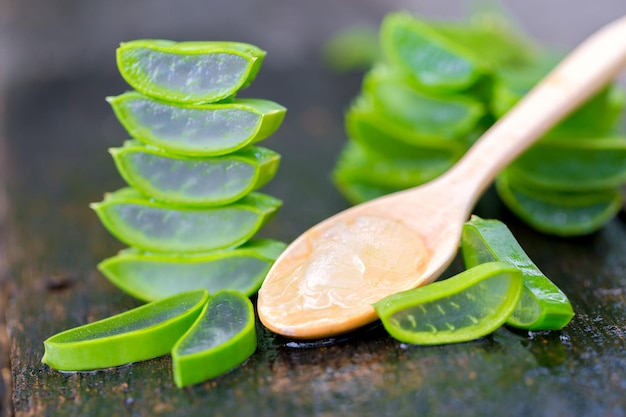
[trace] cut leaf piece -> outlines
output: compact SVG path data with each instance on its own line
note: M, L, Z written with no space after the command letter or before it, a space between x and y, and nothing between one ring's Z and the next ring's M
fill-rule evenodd
M397 123L391 118L385 116L373 105L372 100L362 96L354 104L345 115L345 125L349 137L357 141L366 147L386 155L407 158L429 158L433 155L424 155L424 153L435 152L441 155L437 158L452 159L457 160L466 151L468 143L461 140L449 140L445 137L423 131Z
M508 168L509 174L517 180L542 188L552 188L564 191L593 191L598 189L618 187L626 181L626 138L620 137L612 138L596 138L569 140L565 139L555 139L543 140L531 148L515 160Z
M204 290L194 290L141 306L123 313L98 321L58 333L44 341L45 352L42 361L55 369L66 371L75 371L92 370L117 366L158 357L169 353L176 342L189 328L196 319L208 298L208 292Z
M222 290L213 295L194 324L184 336L178 341L172 350L172 364L175 384L179 387L195 384L218 376L234 368L242 363L253 354L257 346L254 311L252 304L248 298L236 291Z
M559 330L566 326L570 321L574 314L571 304L564 293L542 273L536 265L529 258L505 224L497 220L485 220L473 215L470 220L464 224L462 238L462 250L465 266L471 268L483 263L497 261L510 263L521 271L523 275L523 288L520 301L506 323L515 327L530 330Z
M254 295L258 290L272 264L285 247L284 243L267 239L248 242L235 249L189 255L168 253L164 254L143 252L133 249L124 250L117 255L101 262L97 267L107 278L122 290L143 301L151 301L168 297L179 292L200 288L207 289L211 294L223 289L236 290L248 296Z
M492 262L479 265L448 279L389 296L373 305L385 328L394 338L406 343L430 345L437 344L465 342L490 334L502 325L513 311L520 298L522 286L522 273L510 264L498 262Z
M401 69L406 73L412 75L415 81L425 88L442 91L459 91L467 89L473 85L486 71L480 61L472 51L446 37L425 22L406 13L390 13L382 22L380 32L382 50L390 62Z
M556 126L549 135L566 136L571 138L609 135L617 133L616 125L626 105L626 97L623 90L617 84L613 83L603 89L586 101L576 110ZM492 103L493 111L497 117L501 117L511 108L560 61L561 57L557 56L547 55L538 60L534 65L520 66L499 71L495 78Z
M349 141L342 152L334 174L336 179L342 182L362 181L374 185L378 185L395 189L403 189L422 184L440 175L452 166L455 160L451 158L449 152L431 148L422 150L423 156L419 158L409 158L389 157L366 150L357 142Z
M219 101L232 95L252 82L256 76L267 52L253 45L235 42L176 42L164 40L147 40L124 41L117 50L117 65L122 76L133 88L147 95L172 102L196 104Z
M154 199L172 204L192 205L196 206L222 205L232 203L269 182L276 174L280 160L280 155L266 148L252 147L225 156L206 158L196 158L173 155L161 149L143 146L135 141L128 141L123 147L110 149L120 173L127 183L142 193Z
M510 210L525 222L537 230L549 234L560 236L575 236L589 234L599 229L619 212L622 202L622 196L619 188L607 189L585 192L562 192L552 189L544 189L533 187L523 182L514 181L506 170L497 178L496 189L500 197Z
M485 113L484 106L479 102L466 96L454 95L435 95L431 93L426 93L415 88L402 77L392 70L384 66L378 66L367 74L363 83L363 92L372 101L374 111L381 112L390 122L399 124L423 137L435 137L439 139L456 139L461 138L475 129L480 119Z
M520 33L515 30L515 24L500 13L496 12L488 12L477 15L473 15L470 21L466 23L458 22L430 22L431 27L450 41L474 52L484 66L489 68L518 67L533 64L538 53L538 46L533 44Z
M262 140L274 133L282 123L286 110L283 106L267 100L257 99L237 99L227 103L200 105L174 105L152 99L136 92L129 92L119 96L107 98L120 122L133 138L150 145L175 153L198 156L212 156L226 154Z
M103 201L91 205L106 228L121 241L127 244L147 251L164 252L202 252L239 246L251 238L277 211L281 204L280 200L264 194L254 192L234 203L223 206L207 208L175 207L148 199L132 188L125 188L106 195Z

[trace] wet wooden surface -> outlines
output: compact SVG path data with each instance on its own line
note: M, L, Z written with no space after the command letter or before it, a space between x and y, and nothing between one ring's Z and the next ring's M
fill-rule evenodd
M140 303L120 291L95 270L96 263L123 247L105 231L87 204L123 185L106 148L120 145L126 137L103 98L126 90L124 83L112 71L94 74L35 78L0 89L2 120L0 202L0 269L2 289L0 300L0 399L3 415L32 416L182 416L201 415L224 416L489 416L626 416L626 222L618 217L594 236L565 240L540 235L518 222L489 194L475 210L479 215L504 219L537 265L569 295L577 315L564 331L531 333L502 328L487 338L464 344L428 347L406 346L388 337L379 325L340 339L307 345L276 337L259 326L259 349L244 365L212 381L179 390L173 385L170 359L166 357L93 373L63 374L40 363L44 339L56 332L132 308ZM274 221L263 230L261 235L289 241L312 224L347 206L329 181L329 173L344 139L341 114L359 87L360 75L336 75L309 61L286 69L264 68L246 95L275 100L289 108L284 126L264 144L284 155L277 178L263 190L284 200L285 205ZM457 261L448 273L460 269Z

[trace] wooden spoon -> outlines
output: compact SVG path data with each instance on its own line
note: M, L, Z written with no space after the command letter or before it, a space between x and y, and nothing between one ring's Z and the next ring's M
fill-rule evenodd
M261 320L270 330L289 337L307 339L328 337L352 330L374 321L377 317L371 304L393 293L414 288L434 281L448 266L458 249L462 228L479 196L501 170L570 112L611 80L626 63L626 17L622 17L594 34L576 49L526 96L519 104L489 129L455 166L442 176L422 186L385 196L351 208L329 218L308 230L294 241L275 262L259 292L258 311Z

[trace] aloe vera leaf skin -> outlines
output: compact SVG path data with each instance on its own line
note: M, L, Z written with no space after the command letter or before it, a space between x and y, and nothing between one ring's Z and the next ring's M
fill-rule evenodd
M176 342L188 329L199 315L209 296L207 290L194 290L151 303L105 319L61 332L44 341L45 352L42 361L55 369L66 371L80 371L102 369L150 359L167 354Z
M521 181L539 188L552 188L560 191L583 192L618 187L626 181L626 137L604 137L572 140L565 138L547 138L537 144L520 156L509 166L508 171L517 181Z
M431 158L408 158L390 157L366 150L359 142L349 141L341 153L334 174L340 180L346 182L362 181L370 184L384 187L399 188L403 189L422 184L436 177L453 165L454 161L448 151L430 150L425 150L424 155Z
M171 153L194 156L215 156L227 154L265 139L274 133L281 125L286 112L286 108L270 100L254 99L235 99L227 103L196 105L184 105L168 103L146 96L135 91L131 91L114 97L107 98L118 120L133 138L146 144L161 148Z
M256 76L266 53L253 45L227 42L190 42L178 43L170 41L146 39L122 43L117 50L117 58L118 68L122 76L132 87L146 95L167 101L178 103L197 104L217 102L233 95L239 90L249 85Z
M406 13L391 13L385 17L381 25L380 32L381 43L383 51L388 60L407 73L412 75L415 81L424 88L436 91L446 91L453 92L466 90L476 83L485 72L479 59L469 50L442 35L425 22Z
M480 120L485 114L485 109L482 103L468 95L454 94L439 94L432 92L420 90L404 77L400 75L396 71L385 66L376 66L364 78L362 90L366 98L356 103L358 107L370 108L377 113L382 113L388 119L394 123L399 124L419 135L441 139L455 140L466 135L474 129Z
M252 297L259 289L269 269L277 257L286 247L284 243L267 239L261 239L257 241L251 241L235 249L190 255L180 254L169 254L147 253L139 251L124 251L99 263L98 268L114 285L136 298L145 301L151 301L161 299L183 291L202 288L212 293L225 289L235 290Z
M573 309L566 295L540 271L538 267L533 263L507 227L502 222L495 220L485 220L473 215L463 228L462 241L462 253L466 267L470 268L482 263L496 261L511 263L523 273L523 292L517 307L506 323L516 327L531 330L559 330L569 323L574 315Z
M441 161L455 161L462 156L466 149L464 145L455 141L442 140L441 138L425 137L417 134L380 116L376 111L365 111L354 107L346 113L345 120L346 130L350 139L360 144L362 148L367 148L370 152L393 158L421 160L431 165Z
M255 352L257 345L254 310L252 304L248 298L237 292L224 290L214 294L205 307L193 325L172 349L172 364L175 384L179 387L196 384L223 374L240 365Z
M204 208L184 207L175 207L147 199L131 187L108 194L102 202L90 205L98 215L102 223L113 235L126 244L148 251L161 252L200 252L237 247L248 240L276 214L282 202L268 195L253 192L234 203L225 206Z
M226 156L198 158L173 155L161 149L143 146L135 141L127 141L123 147L109 149L120 174L128 184L150 198L174 205L197 206L216 206L232 203L269 182L277 172L280 161L280 155L268 149L253 146Z
M602 189L586 192L561 192L557 190L543 189L531 186L521 181L517 182L505 171L496 179L496 189L498 194L507 207L523 221L540 232L565 237L587 235L598 230L618 213L622 205L623 197L619 188Z
M491 333L504 324L508 317L512 313L520 298L522 290L522 273L510 264L499 262L492 262L479 265L445 280L392 295L373 305L389 334L401 342L427 345L464 342L476 339Z

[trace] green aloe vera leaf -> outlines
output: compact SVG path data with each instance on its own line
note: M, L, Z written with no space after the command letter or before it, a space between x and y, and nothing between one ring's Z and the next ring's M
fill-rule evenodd
M451 41L473 51L486 68L496 68L517 66L531 64L536 58L539 52L537 47L522 35L513 29L511 23L501 15L492 12L489 16L478 17L466 23L454 22L430 22L431 27Z
M516 327L529 330L560 330L570 322L574 314L571 304L565 294L553 283L548 279L530 259L505 224L497 220L486 220L473 215L470 220L464 224L462 236L462 252L466 268L471 268L483 263L497 261L511 263L523 273L523 286L521 298L515 309L508 319L507 324Z
M80 371L107 368L145 360L168 354L178 339L189 329L200 313L208 298L208 292L204 290L194 290L141 306L117 315L58 333L44 341L45 352L42 361L55 369L66 371Z
M459 142L424 137L391 122L373 111L363 111L355 107L348 111L345 118L345 126L349 137L365 148L377 153L390 157L395 157L403 159L415 159L430 160L428 166L449 165L459 159L466 150L466 146Z
M254 310L251 301L245 296L237 292L228 290L222 290L213 295L194 324L172 349L172 365L175 384L179 387L196 384L215 377L227 372L240 365L255 352L257 345Z
M544 140L532 147L512 163L508 169L511 176L528 184L543 188L552 188L564 191L579 192L616 187L626 182L626 137L613 137L611 138L596 138L569 140L565 138Z
M485 114L485 109L482 103L467 96L453 95L437 95L420 91L387 67L379 66L368 73L364 79L362 91L364 95L369 96L375 111L380 112L393 123L400 124L422 136L452 139L462 137L475 129L480 120ZM364 106L368 104L356 104Z
M525 65L508 66L503 68L499 68L493 75L494 82L490 107L495 116L499 118L507 112L543 78L561 61L562 57L556 53L540 53L533 63Z
M121 95L107 98L120 122L133 138L150 145L162 148L168 152L198 156L215 156L229 153L258 142L272 135L282 123L286 110L283 106L268 100L256 99L237 99L226 103L198 105L176 105L150 98L137 92L128 92Z
M550 135L574 137L582 137L610 135L619 130L617 125L626 104L626 97L623 90L616 84L610 84L589 99L570 115L551 130ZM493 89L492 108L496 116L500 117L513 107L530 89L546 75L559 60L558 56L548 55L531 66L503 69L497 73Z
M534 187L521 181L515 181L506 170L496 179L496 189L500 197L510 210L525 222L537 230L544 233L563 237L585 235L598 230L618 213L622 204L622 196L619 188L613 188L582 192L568 192Z
M154 199L172 204L205 206L229 204L263 186L273 178L277 171L280 161L280 155L268 149L259 147L249 147L231 154L217 157L189 157L171 154L161 149L143 146L137 141L128 141L123 147L110 149L118 170L127 183L142 193Z
M441 150L424 148L419 158L408 158L390 157L374 152L369 152L357 142L349 141L340 155L334 175L341 182L364 181L369 184L402 189L422 184L440 175L452 166L455 161L447 152Z
M148 199L132 188L125 188L109 194L101 202L90 205L95 210L104 226L121 241L127 244L147 251L162 252L199 252L236 247L247 241L265 224L272 218L281 205L280 200L264 194L254 192L235 202L224 206L204 208L173 206Z
M123 42L117 50L117 64L122 77L135 89L147 95L171 102L195 104L214 102L230 97L253 81L257 74L267 52L253 45L235 42L178 42L146 39Z
M98 268L113 284L134 297L144 301L151 301L165 298L180 292L201 288L207 289L211 294L223 289L236 290L250 297L257 292L273 262L285 248L285 243L267 239L247 242L238 248L190 255L171 253L149 253L136 250L126 250L113 257L106 259L99 264Z
M518 303L522 291L522 273L510 264L499 262L491 262L478 265L448 279L389 296L374 304L375 309L385 328L394 338L405 343L429 345L464 342L473 340L488 335L503 325Z
M420 86L427 89L441 91L461 91L467 89L477 82L486 71L483 64L474 52L460 44L448 38L426 22L414 17L407 13L391 13L384 18L380 30L381 47L386 57L392 64L413 77Z

